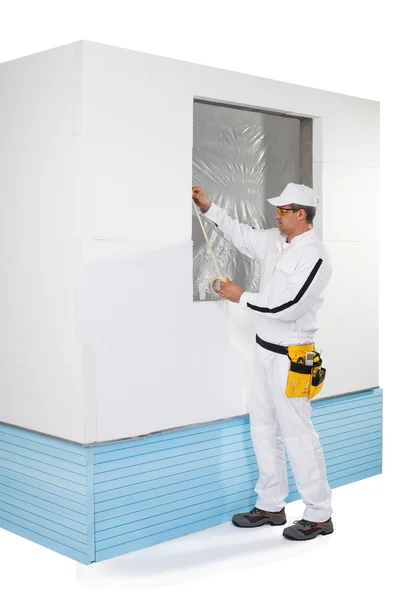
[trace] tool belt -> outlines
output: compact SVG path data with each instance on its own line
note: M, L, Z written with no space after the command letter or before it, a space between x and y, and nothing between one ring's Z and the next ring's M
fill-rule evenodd
M314 398L321 390L324 384L326 369L322 367L322 360L320 354L316 352L314 344L307 344L287 347L274 344L267 342L256 336L256 342L264 348L270 351L288 356L290 363L285 395L289 397L305 397ZM313 353L312 365L305 364L307 353Z

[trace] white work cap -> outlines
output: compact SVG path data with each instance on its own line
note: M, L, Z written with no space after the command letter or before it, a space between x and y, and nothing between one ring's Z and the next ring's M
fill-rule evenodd
M319 202L318 196L314 190L304 185L292 183L289 183L285 188L279 197L272 198L267 200L274 206L281 206L293 204L304 206L316 207Z

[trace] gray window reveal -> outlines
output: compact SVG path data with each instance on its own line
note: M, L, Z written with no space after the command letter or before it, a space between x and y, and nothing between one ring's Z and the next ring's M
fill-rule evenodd
M312 186L312 119L281 115L194 100L193 185L203 186L211 201L226 209L230 216L250 225L256 229L276 227L275 210L265 199L279 195L289 181ZM205 222L205 227L222 273L248 291L258 292L260 271L258 262L242 255L220 236L211 225ZM193 300L220 300L211 290L210 282L217 275L193 206L192 221L193 261Z

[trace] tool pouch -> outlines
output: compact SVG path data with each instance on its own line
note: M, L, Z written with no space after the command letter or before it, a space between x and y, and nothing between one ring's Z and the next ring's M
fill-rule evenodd
M314 350L314 344L308 344L310 345L288 346L288 353L290 364L286 389L286 396L291 397L308 397L312 399L321 391L325 379L326 369L322 367L322 360L320 354ZM312 352L314 356L313 359L313 365L305 365L307 352Z
M325 381L326 369L322 365L322 360L320 354L314 351L314 355L312 371L311 377L310 394L310 399L314 398L322 389Z

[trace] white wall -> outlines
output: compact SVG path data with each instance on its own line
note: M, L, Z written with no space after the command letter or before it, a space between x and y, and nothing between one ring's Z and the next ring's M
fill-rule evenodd
M73 59L73 45L16 60L0 65L0 421L71 439L83 439L85 429L82 344L76 337L74 295L80 271L82 256L81 242L75 235L75 206L78 138L74 136L73 125L80 103L78 88L80 62Z
M92 185L95 217L94 234L86 259L86 341L94 350L97 409L97 440L106 440L246 413L245 392L245 351L253 337L250 315L240 315L234 305L209 302L197 304L191 301L191 205L190 190L192 182L193 97L314 117L314 181L323 198L322 231L332 258L334 273L321 314L318 344L322 348L329 375L322 397L378 386L377 335L377 306L378 272L376 207L378 198L379 107L377 103L101 45L83 43L83 103L81 135L83 154L91 164L86 173L86 186ZM116 256L112 264L105 258L112 253Z
M2 376L0 420L82 442L104 441L243 414L247 411L245 391L246 349L254 344L251 317L228 302L192 302L191 188L192 176L193 97L315 117L314 184L323 197L322 230L335 270L320 317L321 328L317 341L322 348L329 375L322 397L378 386L377 269L377 184L379 160L379 104L359 99L91 43L85 41L0 66L0 82L8 87L8 105L1 108L1 124L15 116L10 132L16 141L1 142L2 153L15 148L6 171L25 174L14 194L16 176L1 175L2 217L1 286L9 290L10 299L1 294ZM31 126L32 133L25 160L21 164L16 153ZM46 149L33 169L33 159L44 144ZM30 209L33 221L22 226L24 215ZM343 369L351 353L352 369ZM43 173L51 174L43 188Z

